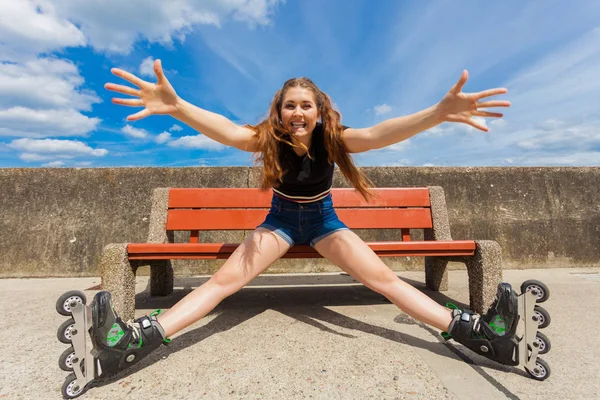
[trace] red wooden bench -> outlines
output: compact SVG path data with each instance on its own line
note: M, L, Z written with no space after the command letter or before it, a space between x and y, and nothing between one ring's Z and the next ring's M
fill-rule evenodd
M151 295L167 295L173 291L173 271L170 259L224 259L230 256L240 243L200 243L199 230L252 230L262 223L270 206L272 193L252 188L207 188L197 189L159 188L154 191L149 235L147 243L112 244L105 248L101 263L102 287L112 292L115 306L125 319L133 317L135 306L135 272L139 265L150 265ZM426 285L433 290L447 290L447 261L465 262L468 270L471 308L482 313L493 300L497 284L501 281L500 249L497 243L492 241L452 240L451 236L443 190L439 187L419 188L380 188L372 190L378 197L369 204L353 189L332 189L333 203L340 219L351 229L398 229L398 236L391 241L367 242L370 248L380 257L399 256L425 256ZM295 245L282 258L322 258L320 254L308 245ZM173 231L189 231L189 243L173 243ZM424 241L411 241L410 230L424 229Z

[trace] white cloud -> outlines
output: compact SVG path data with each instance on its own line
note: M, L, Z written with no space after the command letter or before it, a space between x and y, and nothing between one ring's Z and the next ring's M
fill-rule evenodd
M461 123L460 122L457 126L459 130L465 130L470 133L478 133L482 131L479 129L467 124ZM481 117L472 117L472 121L481 125L484 127L488 128L486 119Z
M409 148L411 147L410 139L407 139L400 142L394 144L385 148L385 149L395 151L404 151Z
M38 140L25 138L14 140L7 145L9 147L23 153L19 154L20 159L26 162L48 162L41 166L57 167L66 165L63 160L69 160L81 156L89 156L102 157L109 153L106 149L94 149L84 143L79 141L46 139Z
M383 115L388 113L392 111L392 107L386 104L381 104L383 105L378 105L374 106L374 110L376 115Z
M196 24L209 24L220 26L221 22L228 18L244 21L251 26L270 23L269 17L279 0L180 0L176 2L166 2L158 0L108 0L104 1L54 0L4 0L0 17L0 136L40 138L51 136L83 136L96 129L100 119L87 117L78 111L91 111L92 105L101 101L94 92L82 88L85 83L76 66L70 61L44 57L33 59L41 55L69 47L90 45L97 50L128 53L136 41L142 39L169 45L175 40L183 40ZM147 132L131 128L122 132L137 137L147 137ZM152 58L147 58L141 67L144 74L149 74L147 68Z
M580 150L590 150L596 148L600 148L600 123L595 124L574 126L561 129L549 129L538 131L536 135L524 140L517 142L517 144L520 148L528 150L540 150L549 151L569 149Z
M600 166L600 151L578 151L570 153L557 153L551 154L545 153L535 153L529 154L525 157L521 157L514 160L516 164L528 166L554 166L558 165L563 166Z
M551 118L537 124L535 127L540 129L543 130L554 130L558 128L564 127L566 125L564 121L559 120L552 118Z
M105 149L94 149L84 143L79 141L48 139L39 140L26 138L17 139L8 144L9 147L18 151L23 151L24 153L43 154L70 156L84 155L103 156L109 152Z
M145 129L135 128L129 125L127 125L121 129L121 133L122 132L129 136L136 138L144 138L148 137L148 133Z
M397 160L389 162L387 162L380 165L384 166L392 167L395 166L407 166L411 164L410 160L406 159L399 159L401 160Z
M96 129L100 119L87 117L80 111L90 111L93 104L101 102L94 92L81 88L84 82L76 66L71 61L51 58L43 58L20 63L0 62L0 136L46 137L51 136L82 136Z
M174 124L170 129L169 127L169 131L182 131L183 129L182 127L176 124Z
M42 167L62 167L66 164L62 161L53 161L48 163L42 164Z
M482 131L465 123L458 123L446 122L420 133L417 137L422 138L427 137L432 138L436 138L453 135L463 135L466 133L472 134L476 133L477 134L482 133ZM483 118L477 117L472 117L473 120L482 125L489 128L490 130L504 126L507 123L498 121L489 121Z
M419 137L438 137L443 136L449 133L449 132L453 131L453 127L451 125L447 124L442 124L429 129L419 134Z
M270 23L269 15L273 8L278 4L280 0L234 0L233 2L236 6L233 12L234 19L247 22L251 25L257 24L261 24L261 25ZM283 3L285 0L281 0Z
M2 4L2 10L0 17L0 60L9 61L23 61L42 53L73 46L82 46L86 44L85 36L73 23L63 17L57 15L53 4L47 0L4 0Z
M0 136L15 136L39 138L51 136L82 136L95 129L101 120L98 118L91 118L84 115L73 109L53 109L35 110L22 107L16 107L7 109L0 109Z
M222 21L228 17L248 23L250 26L268 24L270 20L270 15L278 3L278 0L184 0L172 1L150 0L110 0L100 1L54 0L57 15L78 25L94 48L113 52L129 53L134 43L141 37L153 42L169 45L175 40L183 40L196 24L209 24L219 27Z
M145 77L154 78L156 75L154 71L154 61L155 61L152 56L145 58L140 65L139 69L140 75Z
M19 155L20 159L26 162L41 162L58 159L71 159L75 156L60 154L42 155L34 153L23 153Z
M162 144L167 142L171 139L171 135L170 133L165 131L157 136L155 140L156 140L157 143Z
M503 127L507 126L508 122L504 119L502 118L498 118L500 119L494 119L490 121L489 122L488 127L489 125L490 129L494 129Z
M72 62L63 59L41 58L20 64L8 63L0 63L0 109L10 107L24 107L33 109L62 108L69 108L75 110L90 111L93 104L101 102L94 92L87 90L80 89L84 81L77 68Z
M177 147L194 148L202 149L221 150L227 147L203 135L199 134L194 136L184 136L180 138L169 143L169 146L173 147Z

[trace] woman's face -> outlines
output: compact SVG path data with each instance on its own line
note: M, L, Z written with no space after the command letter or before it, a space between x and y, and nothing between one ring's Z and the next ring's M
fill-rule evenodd
M311 90L301 87L293 87L288 89L283 98L281 114L282 124L293 132L297 137L305 136L311 134L314 129L319 118L319 114L313 93Z

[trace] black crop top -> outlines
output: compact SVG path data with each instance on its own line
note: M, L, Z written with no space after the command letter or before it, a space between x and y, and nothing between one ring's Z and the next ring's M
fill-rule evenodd
M309 150L312 160L307 155L299 156L295 153L293 148L285 143L279 142L279 150L280 164L284 172L283 181L279 186L273 189L276 195L297 202L310 202L322 199L329 194L332 184L332 180L334 169L334 163L329 163L328 158L328 153L324 141L324 134L322 124L317 123L313 131L311 143ZM343 126L343 130L349 127Z

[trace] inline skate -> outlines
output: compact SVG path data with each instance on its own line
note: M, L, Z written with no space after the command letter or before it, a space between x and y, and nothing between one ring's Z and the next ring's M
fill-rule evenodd
M550 323L550 316L548 312L536 303L542 303L548 299L550 294L546 285L536 280L527 280L521 286L521 294L517 294L508 283L499 283L495 300L487 312L481 316L468 309L460 310L451 304L453 320L449 327L448 331L441 334L446 340L453 339L475 352L502 364L514 366L523 366L530 376L537 380L546 380L550 375L550 369L547 363L537 355L548 353L551 346L549 339L538 330L547 327Z
M80 291L70 291L60 296L56 303L56 308L59 314L71 317L60 325L57 334L59 341L71 345L59 356L59 368L72 373L67 376L61 390L64 398L69 399L75 398L83 394L96 383L112 376L137 362L162 344L169 342L156 318L160 310L132 321L123 322L115 313L109 292L103 291L96 294L91 304L87 305L86 295Z

